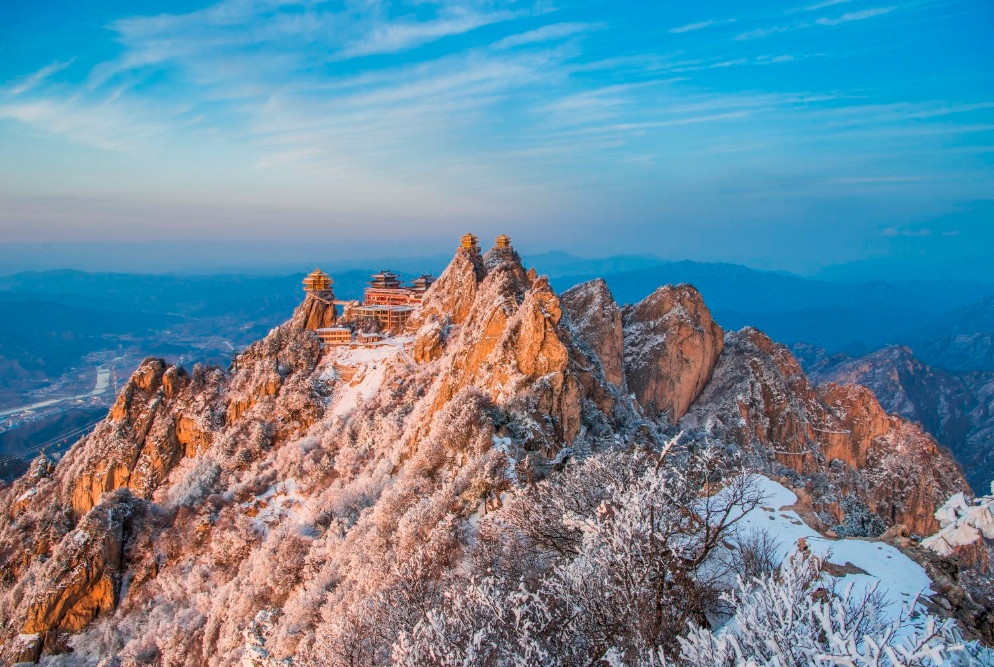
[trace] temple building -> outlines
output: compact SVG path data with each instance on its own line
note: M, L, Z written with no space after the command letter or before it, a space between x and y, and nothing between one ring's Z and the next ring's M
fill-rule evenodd
M351 313L357 317L375 319L385 330L397 331L401 330L408 320L414 309L410 306L378 304L362 305L352 308Z
M428 289L435 281L435 277L431 274L424 274L411 281L410 293L412 293L412 297L416 297L419 302L421 298Z
M372 280L368 281L364 296L364 305L407 305L411 302L410 291L403 287L398 275L390 271L382 271L371 276Z
M396 333L402 331L411 315L421 304L422 298L436 280L432 274L423 274L411 281L410 285L404 285L398 273L386 270L373 274L367 282L362 302L336 300L333 291L333 280L318 268L303 280L305 292L319 301L333 307L341 305L345 308L344 316L349 319L357 318L375 320L384 331ZM353 340L353 332L350 328L329 326L333 320L307 327L315 330L323 344L334 345L365 343L371 342L377 337L361 335ZM461 239L461 250L476 255L480 253L477 236L466 233ZM509 237L501 236L498 240L498 246L512 253Z
M478 238L470 232L461 237L460 251L467 252L473 254L479 254Z
M495 245L491 251L491 255L504 259L513 259L515 256L515 252L511 244L511 240L509 236L502 234L495 239Z
M333 280L325 273L317 268L303 279L303 283L305 292L311 293L322 297L327 300L334 300L332 285L333 287Z
M316 269L302 280L305 293L304 301L294 312L292 326L299 330L314 330L334 326L337 319L337 312L333 290L333 280L320 269Z
M327 327L314 330L321 342L327 345L344 345L352 343L353 333L351 329L347 327Z
M374 332L362 332L357 335L357 342L366 345L374 345L383 341L385 337L383 334Z

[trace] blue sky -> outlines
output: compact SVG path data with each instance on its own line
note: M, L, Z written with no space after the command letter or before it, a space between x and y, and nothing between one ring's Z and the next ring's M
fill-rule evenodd
M994 249L994 6L987 0L821 0L685 3L546 0L511 2L432 2L229 0L214 2L56 1L0 4L0 231L7 242L148 241L314 243L340 254L436 250L467 228L484 235L505 231L533 251L561 248L584 254L639 252L797 270L872 256L937 259Z

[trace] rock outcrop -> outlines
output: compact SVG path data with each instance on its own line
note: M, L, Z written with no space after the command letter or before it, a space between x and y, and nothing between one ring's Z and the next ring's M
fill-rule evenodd
M101 613L113 610L117 603L122 581L122 556L129 523L137 507L135 499L125 490L108 497L95 507L57 547L35 576L48 583L17 609L17 618L11 620L20 626L19 638L9 645L3 657L11 662L36 661L43 649L59 651L64 648L66 634L81 630Z
M580 340L587 344L597 357L602 365L605 378L619 388L624 387L624 343L621 310L615 302L606 282L599 278L576 286L562 293L561 299L564 309L568 312L575 331Z
M446 269L424 294L419 314L410 321L410 330L416 330L424 324L433 321L440 321L446 324L459 324L466 320L476 299L478 287L486 272L482 257L476 249L460 248Z
M809 480L822 479L828 482L815 489L812 481L807 482L815 507L837 523L844 519L838 502L848 492L860 497L886 521L904 523L914 534L927 535L939 528L932 513L950 494L969 488L952 456L916 425L885 413L870 391L861 387L827 386L820 391L812 387L799 364L785 346L775 343L754 328L726 334L724 350L711 383L679 425L690 431L703 431L732 439L758 454L770 471L788 470Z
M651 414L666 414L674 423L684 416L691 405L704 389L710 380L723 346L722 328L714 322L698 291L690 285L663 286L637 304L624 308L624 367L629 389L633 392L642 408Z
M337 320L337 312L334 303L320 295L312 292L307 292L304 301L297 308L291 320L291 327L296 330L314 330L334 326Z
M119 488L128 487L139 497L147 498L183 456L194 454L210 440L210 425L202 422L201 416L206 404L216 397L194 391L190 376L180 368L166 365L163 360L151 358L144 361L125 386L106 420L90 435L91 447L74 449L62 464L65 469L72 469L70 501L76 518L82 517L99 502L102 495Z
M118 601L121 552L127 539L127 518L137 499L151 499L182 461L213 451L239 465L306 428L321 415L322 398L311 380L321 351L314 334L287 323L239 355L230 373L214 368L197 367L192 374L154 358L146 359L127 382L105 420L68 452L55 468L42 456L5 493L14 500L0 529L0 584L11 586L24 581L42 581L26 611L19 606L0 610L12 620L0 626L0 658L36 658L38 651L63 651L62 634L80 630L103 612L113 610ZM22 612L28 614L20 628L10 623Z
M536 428L532 430L533 447L551 454L577 437L581 426L581 385L571 360L569 331L561 324L562 312L558 299L545 278L533 278L528 275L516 254L497 256L489 252L485 259L462 248L454 260L425 295L423 309L412 328L416 327L415 358L424 363L438 359L439 387L432 412L436 412L465 386L472 386L484 391L498 404L514 405L530 414Z
M806 370L817 384L863 385L871 389L885 411L918 423L939 442L950 449L962 464L971 487L982 492L986 491L994 477L994 372L979 372L953 373L924 364L906 346L891 346L855 359L843 354L828 356L823 353L812 355Z

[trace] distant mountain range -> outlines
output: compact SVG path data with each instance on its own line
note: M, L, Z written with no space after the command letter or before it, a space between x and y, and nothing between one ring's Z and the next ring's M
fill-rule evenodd
M994 275L989 268L994 265L994 255L983 255L980 254L924 264L880 259L859 261L834 265L825 268L814 274L815 278L832 281L845 282L864 282L880 280L914 281L919 280L952 280L963 281L994 282Z
M728 331L752 325L787 345L807 342L832 354L843 352L856 356L893 344L909 345L923 362L955 372L994 369L994 283L977 280L913 280L857 282L829 282L778 272L761 271L734 264L685 261L665 262L653 255L629 255L589 259L562 252L524 256L525 264L550 277L552 285L559 293L594 276L603 276L619 303L635 303L665 284L691 283L702 293L717 321ZM61 270L20 273L0 278L0 312L4 315L0 340L0 369L4 371L8 405L16 391L40 386L76 364L88 353L114 346L122 335L131 334L132 354L156 354L172 359L219 361L230 355L230 346L241 347L280 323L298 302L303 272L280 276L242 275L152 275ZM335 293L341 298L360 298L369 272L390 268L409 278L422 272L440 272L443 263L438 257L372 260L363 268L352 262L321 266L335 279ZM154 335L169 326L169 336Z

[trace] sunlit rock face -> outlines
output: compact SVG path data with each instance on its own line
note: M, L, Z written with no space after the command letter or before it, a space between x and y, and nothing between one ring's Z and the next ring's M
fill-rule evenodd
M337 313L335 305L328 300L307 292L304 300L296 310L291 321L292 328L299 330L314 330L334 326L337 320Z
M696 289L688 285L663 286L637 304L624 308L624 370L629 387L644 410L652 414L665 414L674 423L682 418L710 381L723 346L723 331L712 319L710 313Z
M861 496L885 521L903 524L913 532L926 535L938 526L932 514L949 494L969 487L952 457L918 426L884 412L870 390L860 386L814 388L789 350L753 328L725 335L725 346L711 382L679 425L688 430L700 430L733 440L758 453L774 471L779 468L803 477L824 480L817 489L809 482L818 510L840 522L843 518L839 502L847 492Z
M620 388L624 386L624 342L621 310L614 299L604 279L596 279L591 281L575 286L564 293L561 298L563 307L569 314L577 336L591 348L601 362L605 379Z
M994 448L990 445L994 437L994 371L955 372L931 366L921 361L910 348L903 346L889 346L855 359L844 354L829 356L818 350L806 368L813 381L819 384L862 385L871 389L886 412L919 424L943 446L949 448L963 467L968 481L975 491L985 492L994 477ZM977 360L977 367L982 367L982 360Z

